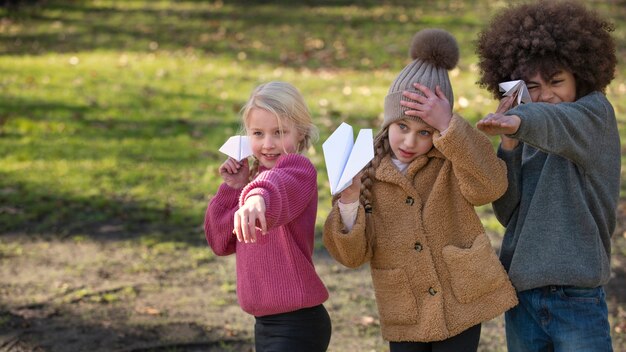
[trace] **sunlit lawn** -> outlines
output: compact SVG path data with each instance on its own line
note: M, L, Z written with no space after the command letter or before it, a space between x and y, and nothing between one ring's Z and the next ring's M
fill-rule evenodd
M220 182L215 170L224 157L216 151L226 137L239 131L238 111L254 86L267 80L286 80L301 88L323 137L311 155L320 172L320 220L326 216L329 196L320 144L342 120L358 127L378 127L387 86L407 61L408 44L413 33L424 27L443 27L456 35L461 46L461 61L451 74L456 94L455 110L474 122L495 107L487 93L476 86L475 57L472 44L486 14L505 3L481 1L469 2L420 2L423 6L334 3L319 6L226 4L219 2L113 1L58 2L50 1L39 7L27 7L14 11L0 10L0 156L0 232L22 231L68 234L99 231L100 227L114 225L119 232L139 232L143 234L167 234L183 240L197 237L206 201ZM609 94L619 113L626 110L624 70L622 66ZM601 5L600 9L621 23L625 10L616 5ZM625 51L623 26L618 26L621 54Z

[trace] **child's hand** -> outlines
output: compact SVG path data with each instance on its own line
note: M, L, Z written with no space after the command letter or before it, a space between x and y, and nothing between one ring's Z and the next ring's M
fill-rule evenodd
M339 201L344 204L348 204L353 203L359 200L360 196L361 182L361 172L352 179L352 184L341 192L341 196Z
M223 179L226 184L232 188L239 189L244 187L248 183L249 175L249 168L247 159L243 159L241 163L232 158L228 158L219 168L219 172Z
M234 214L234 232L239 242L243 241L246 243L252 242L252 243L256 242L256 233L257 221L262 231L263 235L267 233L267 228L265 214L266 208L264 198L259 195L249 197L246 201Z
M405 111L405 115L419 117L429 125L441 132L448 128L452 115L452 110L449 101L441 90L439 86L437 86L434 93L427 87L418 83L414 83L414 87L422 92L424 96L414 92L404 91L403 96L414 101L407 101L401 100L399 104L413 110Z
M512 150L519 144L518 140L505 135L517 132L520 121L516 123L517 127L513 127L514 132L507 132L502 130L502 121L496 122L507 111L514 107L516 102L516 96L508 96L502 98L496 111L495 114L490 114L486 117L477 123L477 128L488 135L496 135L500 134L501 138L501 145L504 150ZM505 127L508 125L505 122ZM493 117L497 115L500 117ZM511 115L516 117L516 115Z
M496 112L498 113L489 114L484 118L477 123L476 127L483 132L488 135L500 135L513 134L517 132L519 128L521 121L520 117L516 115L506 115Z

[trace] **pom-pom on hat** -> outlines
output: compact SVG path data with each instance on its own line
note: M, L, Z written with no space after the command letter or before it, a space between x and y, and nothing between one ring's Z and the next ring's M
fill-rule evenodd
M384 103L384 119L382 128L386 127L393 122L405 118L421 121L420 117L403 115L406 111L410 109L400 105L401 100L409 101L401 95L403 91L413 91L423 95L420 91L413 87L413 83L420 83L435 92L436 85L440 88L449 101L452 108L454 101L454 97L447 71L452 69L457 65L459 58L459 48L456 40L449 32L439 29L425 29L416 33L413 37L409 53L413 61L405 67L391 85Z

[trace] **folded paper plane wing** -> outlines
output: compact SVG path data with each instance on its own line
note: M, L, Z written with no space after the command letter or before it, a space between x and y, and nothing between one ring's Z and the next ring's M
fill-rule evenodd
M219 151L238 161L238 162L253 154L250 145L249 140L247 136L232 136L220 147Z
M499 88L501 92L502 90L504 96L516 96L516 100L518 105L522 103L528 103L532 102L529 92L525 83L523 80L514 80L516 81L511 81L499 83Z
M359 132L356 141L353 142L353 130L351 126L343 122L322 145L332 195L339 193L352 184L352 180L374 157L372 129L364 129Z

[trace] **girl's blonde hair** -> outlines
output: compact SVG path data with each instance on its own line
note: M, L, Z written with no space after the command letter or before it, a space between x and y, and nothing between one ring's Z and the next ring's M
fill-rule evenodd
M277 117L278 124L282 133L283 129L282 126L285 121L291 122L299 133L304 137L302 141L298 143L297 152L301 153L311 147L312 144L317 141L319 135L317 127L312 122L312 118L308 108L301 94L296 87L289 83L280 81L272 81L260 85L255 88L247 101L241 110L243 128L246 129L251 110L257 108L263 109L271 113ZM258 170L258 160L255 158L250 171L251 178L255 177Z

